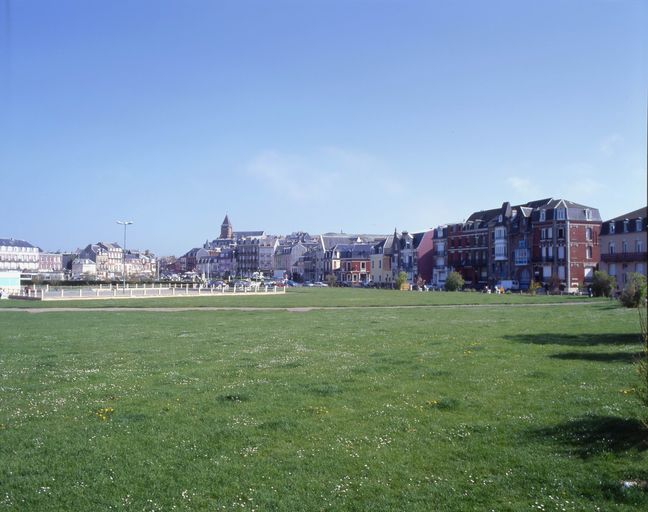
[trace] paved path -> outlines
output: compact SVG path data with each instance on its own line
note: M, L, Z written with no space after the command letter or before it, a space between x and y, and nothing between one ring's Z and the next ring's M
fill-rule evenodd
M0 312L21 312L35 314L53 312L182 312L205 311L245 311L249 312L278 311L301 313L319 310L334 310L367 309L371 310L378 309L392 309L459 308L512 307L545 307L568 306L580 306L595 303L591 301L575 301L573 302L541 303L515 304L506 303L498 304L449 304L427 305L404 305L326 306L282 307L161 307L79 307L75 308L69 307L35 308L0 308Z

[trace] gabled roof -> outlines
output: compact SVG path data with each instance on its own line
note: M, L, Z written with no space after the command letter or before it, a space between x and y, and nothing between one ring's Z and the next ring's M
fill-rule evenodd
M526 217L524 218L528 218L531 216L533 209L534 208L523 206L518 207L518 208L522 216Z

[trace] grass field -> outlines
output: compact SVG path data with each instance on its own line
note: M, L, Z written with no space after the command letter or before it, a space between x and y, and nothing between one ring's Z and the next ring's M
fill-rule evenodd
M608 299L590 299L586 297L565 295L533 296L521 294L490 295L481 293L457 292L400 292L396 293L392 290L327 288L323 289L303 288L291 288L284 294L269 294L228 296L176 297L120 299L35 301L7 300L0 301L0 308L44 308L76 307L83 308L114 307L125 308L156 307L281 307L348 307L391 306L395 305L408 306L419 306L479 304L501 305L506 304L527 304L592 301L608 302Z
M632 363L640 348L636 313L602 300L583 305L511 307L496 301L545 302L549 298L497 297L476 294L410 293L339 290L312 290L276 298L232 298L216 305L323 306L362 306L370 306L461 303L469 300L492 303L487 308L347 308L300 311L87 311L34 313L0 310L0 510L375 510L465 511L482 510L648 510L648 491L620 486L623 480L648 480L648 439L637 418L641 412L633 390L637 380ZM157 307L172 302L148 301Z

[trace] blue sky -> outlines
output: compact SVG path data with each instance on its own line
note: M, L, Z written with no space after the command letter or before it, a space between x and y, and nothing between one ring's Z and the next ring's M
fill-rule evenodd
M395 228L414 231L464 219L473 211L545 197L562 197L598 208L606 219L646 205L646 144L648 63L648 1L437 2L400 0L256 1L0 1L0 237L24 238L47 250L68 250L101 240L122 240L118 219L135 220L128 233L128 245L177 255L216 236L226 211L236 230L262 229L277 234L299 230L389 233Z

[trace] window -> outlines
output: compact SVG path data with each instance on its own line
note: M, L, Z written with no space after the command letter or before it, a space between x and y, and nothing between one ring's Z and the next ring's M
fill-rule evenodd
M559 239L563 239L564 237L564 228L558 228L557 233L557 238Z
M562 259L561 260L565 258L565 247L563 246L559 246L558 249L558 259Z
M541 250L541 256L543 259L546 258L547 253L547 249L546 247L542 247Z
M626 233L628 232L628 221L626 218L623 223L623 232Z
M586 230L586 240L592 240L592 233L593 235L592 229L591 227L587 227Z
M547 249L547 257L549 258L553 258L553 246L548 246Z
M640 240L636 240L635 243L635 251L639 253L643 252L643 242Z
M591 220L591 210L589 209L585 209L584 211L585 215L585 219L587 220Z
M639 232L642 231L642 220L641 218L637 218L635 222L635 231Z
M566 212L565 208L558 208L560 209L556 209L556 219L559 220L565 220L566 216Z
M612 220L610 223L609 221L609 234L614 234L615 232L615 224Z
M623 240L622 243L622 253L624 254L628 252L628 245L626 240Z
M565 267L563 266L558 266L558 275L559 279L564 280L565 278Z
M592 253L593 251L592 246L587 246L586 251L586 257L587 259L591 259L592 257Z
M644 263L636 263L635 266L635 271L638 273L644 273Z
M544 222L546 219L546 212L543 208L543 210L540 210L540 222Z
M613 242L609 242L608 251L609 254L615 254L615 243Z

